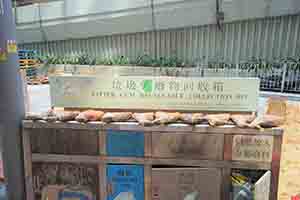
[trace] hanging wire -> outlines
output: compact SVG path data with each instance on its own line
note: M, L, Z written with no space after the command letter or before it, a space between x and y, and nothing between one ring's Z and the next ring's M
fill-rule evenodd
M156 22L155 17L154 4L154 0L151 0L151 7L152 23L152 27L154 35L154 56L156 59L158 55L157 54L157 37Z

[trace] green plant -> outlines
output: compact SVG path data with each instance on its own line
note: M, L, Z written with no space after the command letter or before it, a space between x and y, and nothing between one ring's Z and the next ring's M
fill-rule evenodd
M208 68L213 69L230 69L235 68L235 65L232 63L228 61L224 60L224 58L216 58L208 60Z
M103 58L99 58L101 57L97 58L96 59L96 65L103 65L104 63L103 62Z
M77 64L78 62L78 56L76 55L73 55L69 56L65 56L63 62L63 64Z
M90 65L93 61L93 59L89 56L86 54L82 54L80 55L79 55L77 59L78 59L78 63L75 64L82 65Z
M289 57L285 58L280 60L279 63L280 61L281 65L283 64L287 64L287 69L290 70L300 70L300 56L298 57L293 57L295 58Z
M126 65L130 64L129 59L129 58L122 56L117 56L119 57L115 57L111 59L112 66L113 65Z
M182 60L177 57L177 56L174 55L168 58L166 58L165 63L166 66L171 67L184 67L185 65L185 64Z
M240 68L248 70L248 72L252 71L256 74L260 71L267 72L272 70L274 63L270 62L267 61L267 60L259 58L252 58L252 59L245 62L240 65Z
M43 56L38 58L39 62L42 64L39 70L41 74L46 74L52 69L54 69L54 65L59 64L59 58L54 56Z
M129 58L122 56L117 56L119 57L107 58L99 58L95 59L95 63L98 65L129 65L130 63Z
M152 58L149 56L144 56L142 61L147 61L145 62L144 62L142 66L146 66L163 67L184 67L185 65L183 61L176 56L172 55L174 56L168 57L159 57L158 59ZM139 65L139 61L137 64Z
M142 55L139 55L132 64L134 65L141 66L152 66L156 65L153 63L155 63L155 59L150 56L146 54Z
M43 61L43 63L48 64L59 64L59 59L61 59L57 56L46 56L40 59L44 60Z
M187 63L174 54L169 57L163 57L155 58L147 54L140 55L135 59L131 62L128 57L124 56L118 56L110 58L108 57L94 58L86 54L74 54L76 55L52 56L45 56L39 58L40 62L44 63L44 67L45 69L51 65L62 64L85 65L124 65L147 66L158 67L162 68L166 67L171 68L182 68L188 66L197 65L197 59L192 63ZM287 63L288 70L293 72L293 70L300 70L300 55L297 57L289 57L277 59L268 60L254 57L250 59L245 62L240 62L239 68L255 73L262 72L266 73L275 69L280 69ZM213 59L209 59L207 67L213 69L227 69L236 68L235 64L231 63L223 58L217 57ZM205 58L202 58L201 61L206 60ZM168 69L171 73L172 70Z

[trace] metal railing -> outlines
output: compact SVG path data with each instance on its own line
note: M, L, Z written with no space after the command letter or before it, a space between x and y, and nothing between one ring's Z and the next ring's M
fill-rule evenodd
M260 80L260 86L261 90L271 91L286 92L296 93L300 93L300 69L293 69L287 64L282 64L282 66L274 68L266 69L255 69L257 70L240 69L238 64L237 69L212 69L204 68L202 73L203 77L258 77Z

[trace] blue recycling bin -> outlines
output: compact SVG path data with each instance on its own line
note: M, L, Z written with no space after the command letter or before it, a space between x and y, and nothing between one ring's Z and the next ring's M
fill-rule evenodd
M111 164L107 166L107 182L109 186L108 194L106 199L104 200L144 200L144 166L140 165L119 165Z

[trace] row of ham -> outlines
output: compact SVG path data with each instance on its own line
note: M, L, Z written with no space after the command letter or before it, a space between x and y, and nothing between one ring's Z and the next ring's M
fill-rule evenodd
M147 126L164 124L177 123L181 122L189 124L202 124L207 123L211 126L220 126L234 123L237 127L244 128L268 128L277 127L283 124L284 121L282 117L277 116L273 115L265 115L258 117L254 114L227 114L229 113L220 114L189 113L169 112L152 112L142 113L120 112L106 112L94 110L87 110L82 112L72 111L57 111L51 110L46 113L40 114L26 113L26 119L31 120L45 120L49 122L59 121L63 122L72 121L76 121L84 123L92 121L100 121L108 123L115 122L121 122L136 121L143 126Z

